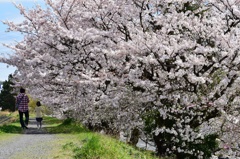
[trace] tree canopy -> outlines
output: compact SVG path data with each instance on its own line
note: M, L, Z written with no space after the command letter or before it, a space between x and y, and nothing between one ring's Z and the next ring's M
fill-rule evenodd
M142 137L153 140L160 155L175 154L178 158L187 157L209 158L217 150L226 154L230 152L232 156L239 156L239 129L237 125L239 116L239 71L240 9L238 0L211 0L207 1L197 0L122 0L61 0L57 1L45 0L49 8L43 9L39 6L29 10L20 5L16 5L24 16L25 20L17 24L6 20L10 31L17 31L24 34L24 40L13 46L6 45L14 50L15 54L8 59L1 57L0 61L16 66L18 70L14 76L17 84L28 88L29 93L34 97L39 98L53 110L67 113L89 126L105 128L109 131L116 132L138 129L141 133ZM219 138L219 150L215 140Z

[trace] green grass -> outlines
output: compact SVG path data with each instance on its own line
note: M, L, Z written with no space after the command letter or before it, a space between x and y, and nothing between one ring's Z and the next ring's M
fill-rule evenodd
M83 132L87 132L88 130L83 127L80 123L76 122L75 122L71 119L67 119L62 121L55 118L52 118L48 117L48 119L45 119L44 117L44 124L48 125L46 127L46 129L47 131L52 134L64 133L67 134L73 134L78 133L78 134Z
M1 143L7 140L11 140L18 136L22 133L22 129L21 129L17 120L17 113L11 113L4 111L0 111L0 117L11 117L9 121L8 122L4 122L4 124L0 124L0 141Z
M19 126L11 125L5 125L7 124L0 126L0 134L5 133L13 133L18 134L22 132L22 130Z
M22 130L20 126L19 125L18 117L16 111L15 113L1 112L0 111L0 116L3 116L10 117L10 120L7 122L1 125L0 123L0 137L1 135L1 134L8 133L18 133L16 134L22 133Z
M109 136L96 133L90 131L85 128L80 124L70 119L66 119L61 123L56 126L52 127L47 127L48 132L51 133L58 134L59 139L55 145L58 147L62 147L60 151L59 148L55 154L59 154L53 158L67 158L67 156L74 159L82 159L80 158L87 159L156 159L159 157L154 156L153 152L141 150L141 149L133 147L122 142ZM47 122L49 121L44 121Z
M75 145L73 150L75 159L83 158L86 159L154 159L158 158L155 156L150 152L141 150L137 148L132 147L124 143L110 137L95 133L84 133L80 135L81 139L82 146L80 147Z

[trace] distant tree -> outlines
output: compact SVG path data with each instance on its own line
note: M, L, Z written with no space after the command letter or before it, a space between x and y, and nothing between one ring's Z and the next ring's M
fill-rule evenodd
M2 107L2 111L3 110L15 111L15 99L14 95L16 94L12 93L13 91L13 83L11 82L12 76L13 75L9 75L8 80L5 80L3 83L3 89L1 90L0 97L0 106Z

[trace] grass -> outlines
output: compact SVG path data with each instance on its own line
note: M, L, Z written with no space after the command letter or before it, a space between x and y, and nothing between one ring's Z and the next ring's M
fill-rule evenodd
M55 144L55 154L59 154L52 158L66 158L81 159L79 158L88 159L158 159L158 157L153 154L153 152L141 150L141 149L128 145L120 141L109 136L100 134L98 133L92 132L83 127L81 124L70 119L65 120L60 123L58 119L52 119L57 121L53 123L58 123L58 125L53 126L55 127L50 126L46 128L49 133L57 134L58 138L59 138ZM44 121L44 123L49 124L49 121Z
M75 122L71 119L67 119L62 121L55 118L48 117L47 120L45 117L44 120L44 124L47 125L46 128L47 132L53 134L60 134L58 133L67 134L73 134L78 133L78 134L83 132L87 132L88 130L83 127L80 123L76 122Z
M82 138L84 138L82 141L82 147L75 147L74 150L74 158L76 159L80 158L91 159L95 159L99 158L106 159L144 159L148 158L148 159L152 158L153 159L158 157L152 156L154 155L147 151L141 151L140 149L132 147L124 143L112 138L98 134L95 133L91 134L87 133L89 134L82 134Z
M85 128L79 123L71 119L63 120L59 120L55 118L49 117L44 117L43 122L48 133L56 135L56 139L51 143L52 147L52 152L49 158L52 159L159 159L159 157L155 156L153 152L142 150L138 148L128 145L110 136L105 135L98 133L92 132ZM16 114L11 114L13 119L11 123L0 125L0 141L13 137L13 134L21 134L21 127L20 129L18 118Z
M22 131L22 130L18 125L17 118L17 114L16 112L12 113L11 113L7 111L0 111L0 118L3 117L10 117L10 119L6 122L5 122L2 124L0 124L0 139L1 143L7 140L9 140L13 139L13 138L18 136Z
M18 134L22 132L22 130L20 126L19 127L18 115L17 117L17 112L12 113L5 111L0 111L0 117L10 117L10 118L6 123L5 121L2 125L0 122L0 139L1 137L5 132L5 134L8 133L16 133Z
M75 135L75 140L67 141L67 143L62 144L62 152L64 152L66 156L59 156L56 158L64 158L68 155L71 154L71 158L78 159L82 158L83 159L155 159L159 158L155 156L150 152L141 150L137 148L132 147L124 143L112 138L96 133L82 133L76 136ZM62 155L64 154L62 153L58 153Z

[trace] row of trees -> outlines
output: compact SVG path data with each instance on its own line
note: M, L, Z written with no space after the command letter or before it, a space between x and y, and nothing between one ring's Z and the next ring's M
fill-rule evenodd
M6 79L3 83L2 81L2 90L0 92L0 107L2 108L3 112L4 110L15 111L15 97L16 95L13 90L14 90L13 83L11 81L12 77L10 74L7 81Z
M30 94L35 98L39 98L54 111L66 112L73 117L81 121L90 128L103 128L112 133L131 130L138 131L143 139L154 141L159 155L167 155L174 154L179 158L208 158L217 151L234 156L239 156L239 129L238 125L239 111L239 68L240 12L238 0L211 0L207 1L199 0L125 0L121 1L113 0L61 0L57 1L46 0L48 7L44 10L39 6L27 11L22 5L16 5L25 18L24 22L17 24L6 21L10 31L17 31L24 34L24 40L13 46L7 46L14 50L15 54L8 59L1 57L0 61L16 66L18 70L14 76L16 85L27 87ZM219 145L215 142L218 137Z

